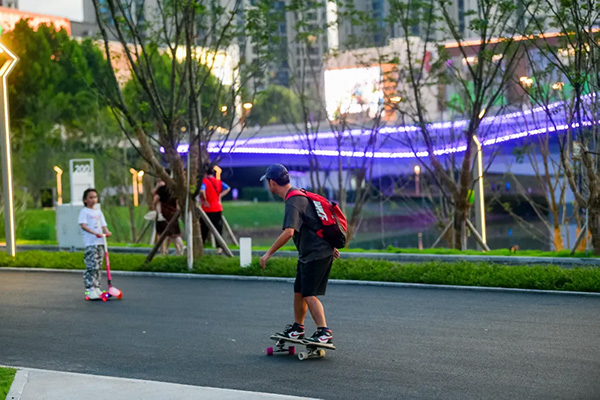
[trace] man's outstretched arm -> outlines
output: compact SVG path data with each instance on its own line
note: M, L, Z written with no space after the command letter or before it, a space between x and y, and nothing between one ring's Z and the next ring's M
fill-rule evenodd
M266 262L271 258L273 254L289 241L293 237L294 233L294 228L287 228L283 230L283 231L270 248L260 259L260 264L263 269L266 267Z

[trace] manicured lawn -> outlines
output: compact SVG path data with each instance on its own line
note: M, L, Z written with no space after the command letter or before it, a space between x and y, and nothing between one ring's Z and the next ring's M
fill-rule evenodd
M8 368L0 368L0 399L5 399L12 384L14 377L16 373L16 369Z
M224 203L224 214L233 230L257 231L279 229L283 220L284 206L282 202L264 202L230 201ZM17 214L17 244L56 244L55 217L55 210L30 209ZM127 207L112 207L103 210L110 228L114 235L108 240L111 245L116 245L138 247L148 247L150 228L138 243L132 243L130 221L133 220L136 232L136 239L147 222L143 217L148 211L146 206L135 207L132 217ZM510 249L498 249L485 253L475 250L469 250L462 252L458 250L440 248L419 250L417 249L389 247L383 250L344 249L344 251L359 252L367 251L372 252L435 254L472 255L487 255L508 256L512 255L542 257L571 257L569 249L557 252L533 250L521 250L511 254ZM577 257L597 257L591 253L580 252L573 255ZM268 246L254 246L255 249L267 250ZM261 244L270 243L271 240L262 239ZM294 249L292 243L285 249ZM0 239L3 238L3 228L0 232ZM271 239L275 240L276 234Z
M223 213L233 229L248 228L265 228L280 227L283 221L284 209L284 204L281 202L262 202L258 203L248 202L224 202L223 205L224 210Z
M233 229L265 229L280 227L283 220L284 207L281 202L264 203L242 202L224 202L224 214ZM20 244L51 244L56 243L56 232L55 227L56 215L54 210L40 209L28 209L18 214L16 218L17 230L17 239ZM133 217L128 207L112 207L103 209L109 228L114 235L111 242L131 242L131 222L133 219L137 237L147 222L143 217L148 212L148 208L143 205L134 209ZM149 234L148 231L141 242L148 242ZM0 238L5 237L3 228L0 232Z

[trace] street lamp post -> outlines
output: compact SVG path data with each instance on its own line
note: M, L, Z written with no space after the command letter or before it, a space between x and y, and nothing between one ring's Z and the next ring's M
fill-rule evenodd
M483 178L482 145L478 138L474 134L473 139L477 147L477 182L475 186L475 208L476 228L478 231L484 244L487 244L485 209L484 189ZM480 248L484 250L486 249Z
M56 173L56 177L57 183L56 182L57 188L57 205L62 205L62 177L63 171L60 167L56 166L53 168Z
M12 166L10 136L9 109L7 85L7 78L14 68L18 60L17 56L0 43L0 55L3 59L0 69L0 110L2 122L0 130L1 140L2 162L3 193L4 197L5 235L6 239L6 251L14 258L16 254L15 229L12 178Z

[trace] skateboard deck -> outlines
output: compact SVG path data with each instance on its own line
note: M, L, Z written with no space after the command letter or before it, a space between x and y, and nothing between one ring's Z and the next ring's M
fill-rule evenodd
M269 339L276 341L275 346L267 348L267 355L273 355L276 353L283 353L291 355L297 354L299 360L304 360L310 358L323 358L326 354L325 349L334 350L337 348L332 344L313 343L303 340L283 338L272 334ZM294 345L305 346L305 351L301 351L297 353Z

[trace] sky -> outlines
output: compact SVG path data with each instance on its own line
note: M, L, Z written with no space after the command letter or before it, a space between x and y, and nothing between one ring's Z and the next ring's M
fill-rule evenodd
M19 0L19 9L22 11L26 11L57 16L65 17L71 20L78 21L83 21L83 0Z

